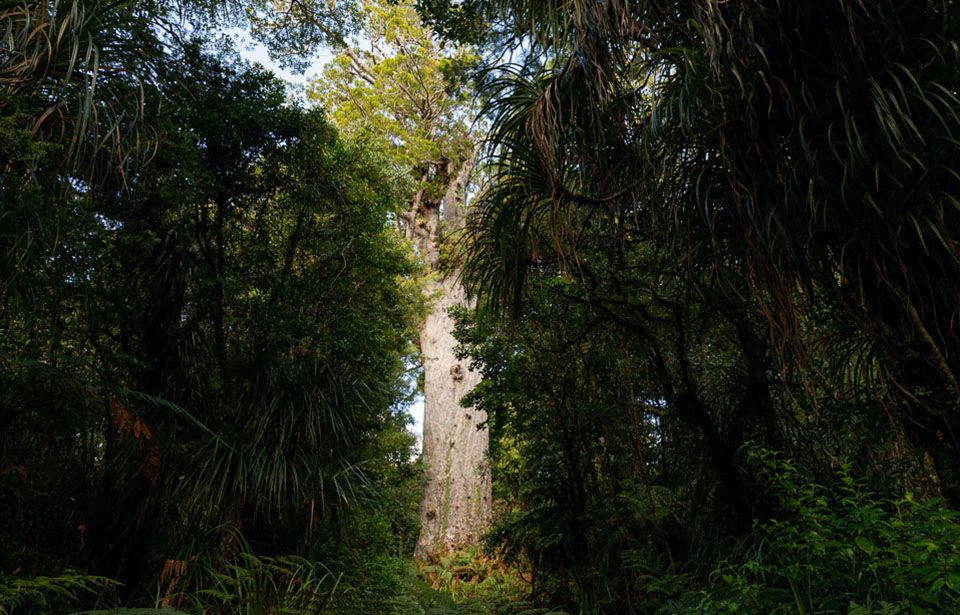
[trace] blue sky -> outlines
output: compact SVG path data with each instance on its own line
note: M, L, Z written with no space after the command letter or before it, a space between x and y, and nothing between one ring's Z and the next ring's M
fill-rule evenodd
M237 43L238 50L245 59L259 63L273 71L279 77L297 86L304 86L310 78L314 77L319 73L323 66L332 56L331 52L325 48L320 48L317 53L311 66L302 74L297 73L282 69L278 64L271 60L265 47L261 44L253 40L249 33L243 29L234 27L226 30L225 33L232 37Z

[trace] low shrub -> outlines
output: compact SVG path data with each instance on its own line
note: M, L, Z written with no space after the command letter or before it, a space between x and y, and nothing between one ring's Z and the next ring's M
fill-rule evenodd
M797 467L770 452L753 452L782 505L780 518L757 524L749 547L738 561L726 560L715 570L710 589L699 594L698 603L686 612L711 613L883 613L933 613L960 612L960 516L936 500L920 501L908 493L897 499L874 494L850 474L849 465L838 470L835 484L825 485L802 481Z

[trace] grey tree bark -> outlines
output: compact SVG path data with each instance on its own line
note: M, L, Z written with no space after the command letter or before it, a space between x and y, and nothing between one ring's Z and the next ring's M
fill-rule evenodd
M414 556L424 561L476 541L489 527L492 508L492 485L487 456L488 431L477 427L486 420L485 413L474 408L463 408L459 401L480 381L480 374L470 370L468 362L458 359L455 354L454 321L448 311L455 306L470 307L456 270L440 272L440 251L442 236L448 236L462 225L466 183L472 166L469 162L456 171L449 164L445 170L449 181L443 201L428 198L425 190L421 190L412 201L410 209L401 216L400 225L406 236L414 242L432 270L441 274L428 284L427 291L431 299L431 309L420 329L419 341L424 373L424 414L422 452L426 468L424 493L420 508L421 529ZM445 228L441 235L441 212Z
M426 465L426 482L420 512L422 526L415 552L416 557L423 559L475 542L489 525L491 510L491 479L487 459L488 431L476 427L487 418L481 410L461 407L460 400L480 381L480 373L470 370L468 364L455 356L454 322L448 313L450 307L467 305L462 286L453 275L431 285L436 295L434 306L423 326L420 337L424 374L425 411L424 416L423 455Z

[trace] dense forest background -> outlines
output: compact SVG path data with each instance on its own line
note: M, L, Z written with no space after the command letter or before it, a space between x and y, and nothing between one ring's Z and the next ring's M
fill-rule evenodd
M960 11L954 0L659 1L423 0L417 2L0 0L0 613L949 613L960 608ZM459 357L483 378L461 403L485 416L495 513L490 531L462 549L413 559L426 474L404 411L419 387L420 331L443 275L466 288L474 308L453 308ZM302 69L321 45L334 56L300 101L264 68L244 62L221 31L240 23L285 66Z

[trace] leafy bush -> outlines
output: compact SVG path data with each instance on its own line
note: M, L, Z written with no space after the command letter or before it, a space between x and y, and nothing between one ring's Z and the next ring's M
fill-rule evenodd
M474 546L440 557L436 563L421 565L421 573L433 589L450 595L456 601L461 601L480 598L502 598L506 601L523 597L529 590L529 586L522 577L519 571L510 567L499 557L485 553L480 549Z
M712 589L701 594L699 604L687 612L714 613L939 613L960 611L960 516L936 500L918 501L909 493L896 500L872 493L851 476L848 465L838 471L836 484L826 486L800 480L798 467L766 451L752 454L761 464L764 476L771 481L782 507L784 517L757 524L751 548L742 562L724 561L715 572Z
M0 575L0 615L12 615L20 613L50 613L61 612L77 605L80 600L117 586L116 581L103 577L77 574L69 572L56 576L20 577L9 575Z
M296 556L259 557L250 553L241 553L236 561L225 565L218 570L210 570L205 586L190 597L197 611L208 613L247 613L251 615L262 615L270 613L316 613L334 592L339 578L320 565Z

